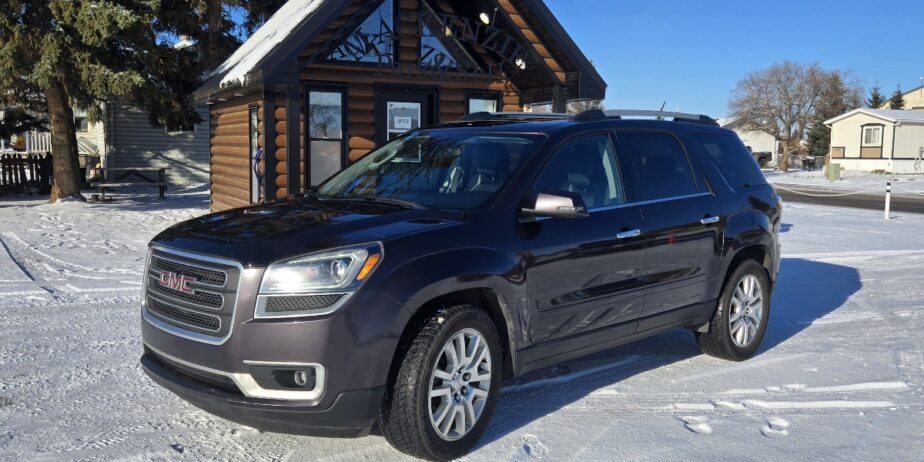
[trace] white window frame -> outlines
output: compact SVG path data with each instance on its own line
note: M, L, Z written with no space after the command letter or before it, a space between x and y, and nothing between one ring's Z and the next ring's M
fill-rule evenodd
M180 136L186 134L196 134L198 130L198 124L192 126L192 130L185 130L181 129L176 131L172 131L165 127L164 130L166 135L171 136Z
M883 126L879 125L868 125L862 127L861 143L861 147L881 147L883 143ZM874 130L877 134L876 139L874 143L867 142L867 135L868 131L872 131Z

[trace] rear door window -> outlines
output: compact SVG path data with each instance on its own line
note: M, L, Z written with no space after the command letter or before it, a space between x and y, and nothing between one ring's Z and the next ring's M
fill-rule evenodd
M753 156L736 136L732 135L712 134L701 133L694 136L730 186L737 190L766 184L766 180Z
M663 132L622 132L618 135L628 151L635 179L638 201L647 201L692 195L700 192L689 160L682 146L673 135Z

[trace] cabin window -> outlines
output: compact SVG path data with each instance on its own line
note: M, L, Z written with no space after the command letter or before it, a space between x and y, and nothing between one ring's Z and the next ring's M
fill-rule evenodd
M75 129L77 133L88 133L89 129L89 121L87 117L79 116L74 117L75 125Z
M395 63L395 42L398 38L395 32L395 0L386 0L356 28L352 34L331 53L329 59L335 61L374 64L385 64L390 65Z
M862 146L865 147L877 147L881 146L882 134L882 126L867 126L863 127Z
M344 148L343 118L344 114L344 92L339 90L321 89L308 91L308 137L309 159L307 163L311 185L318 185L343 168Z
M466 114L469 114L481 112L501 112L501 99L499 94L494 93L472 92L468 92L466 95Z
M186 134L196 134L196 124L188 124L172 130L168 128L165 128L165 132L167 135L174 136Z

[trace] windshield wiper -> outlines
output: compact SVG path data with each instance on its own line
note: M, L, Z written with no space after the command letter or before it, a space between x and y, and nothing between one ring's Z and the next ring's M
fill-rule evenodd
M399 206L410 209L425 209L425 206L417 202L406 200L394 198L387 198L371 196L366 196L362 199L368 202L386 204Z
M394 198L388 198L372 196L346 197L339 197L325 196L324 199L331 200L336 200L358 202L365 202L377 204L382 204L396 206L408 209L426 209L425 205L412 201Z

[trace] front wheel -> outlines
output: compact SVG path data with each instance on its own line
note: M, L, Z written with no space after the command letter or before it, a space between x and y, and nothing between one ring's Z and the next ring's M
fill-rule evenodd
M380 418L382 431L389 443L399 450L415 457L434 460L449 460L463 456L473 448L486 429L496 403L502 377L503 358L499 335L490 317L483 311L471 305L459 305L439 310L428 318L407 347L397 373L389 385Z
M763 340L769 319L770 303L770 286L767 274L763 267L754 260L747 260L738 265L726 281L719 299L718 306L711 322L709 333L697 333L697 341L702 351L708 355L734 361L743 361L754 355Z

